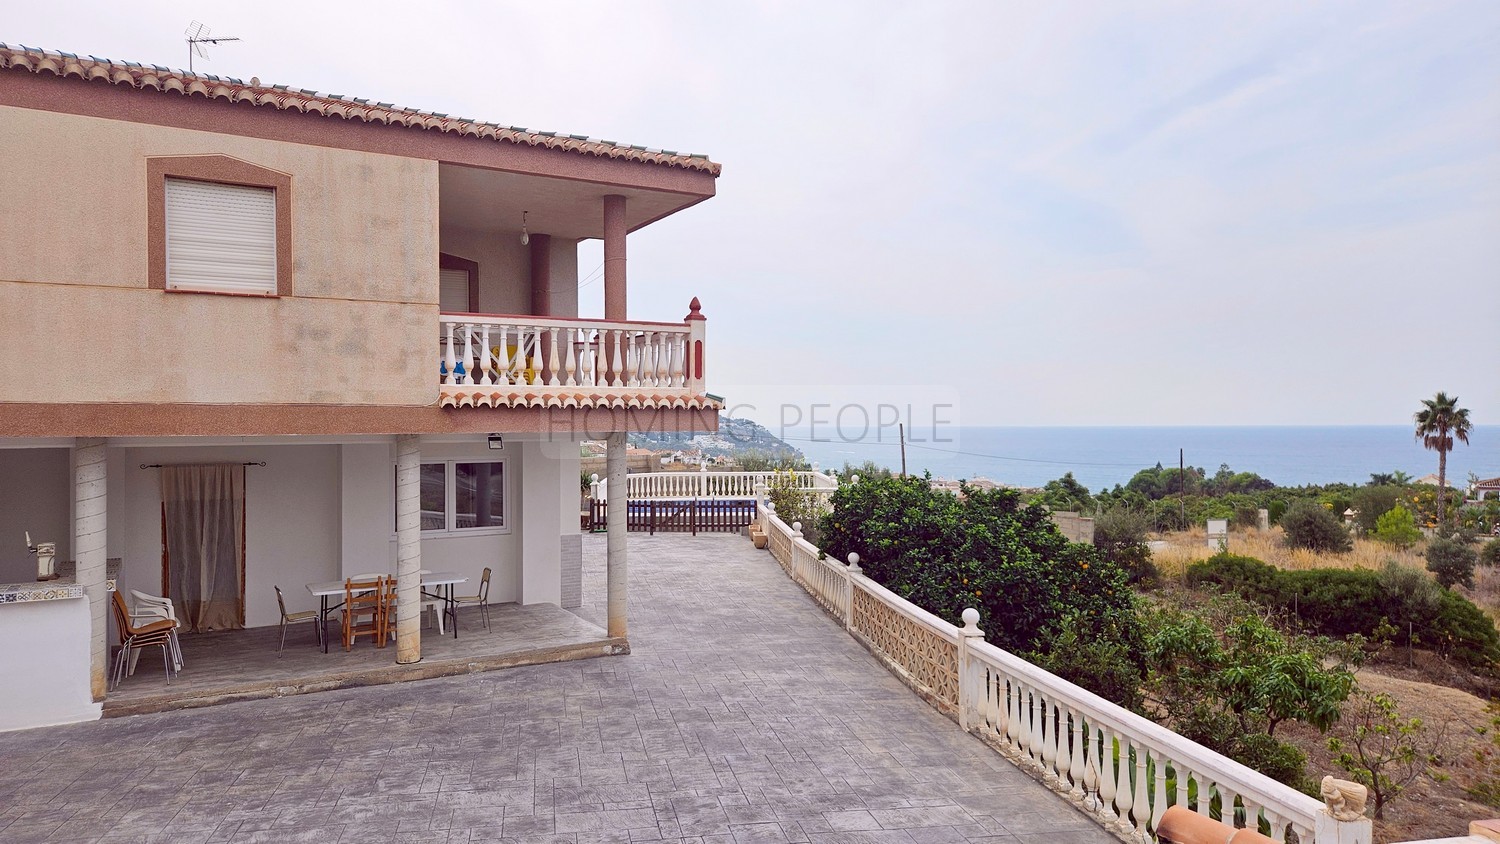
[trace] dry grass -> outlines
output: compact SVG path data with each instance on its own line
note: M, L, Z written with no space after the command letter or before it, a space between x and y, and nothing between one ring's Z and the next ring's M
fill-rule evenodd
M1421 569L1425 563L1418 554L1420 546L1402 551L1380 542L1359 538L1355 539L1353 551L1345 554L1327 554L1287 547L1281 527L1274 527L1265 534L1252 530L1231 532L1228 545L1230 553L1257 558L1269 564L1283 569L1302 570L1327 567L1377 569L1382 568L1388 559ZM1188 564L1211 557L1218 550L1209 548L1203 528L1166 534L1158 538L1168 544L1152 553L1154 559L1165 576L1181 576Z
M1425 561L1420 553L1426 542L1403 551L1373 540L1356 537L1352 552L1344 554L1328 554L1286 547L1281 527L1274 527L1265 535L1253 530L1231 531L1228 547L1230 553L1252 557L1282 569L1301 570L1321 568L1381 569L1388 560L1425 571ZM1212 556L1217 551L1208 547L1205 529L1161 534L1153 544L1153 559L1165 578L1180 579L1189 564ZM1500 569L1479 566L1475 570L1475 589L1456 588L1494 619L1500 620Z

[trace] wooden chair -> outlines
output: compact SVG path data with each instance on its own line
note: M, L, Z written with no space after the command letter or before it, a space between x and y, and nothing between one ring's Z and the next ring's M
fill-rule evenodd
M161 647L165 672L169 685L174 672L174 661L172 634L178 623L170 619L161 619L138 627L133 624L129 610L119 590L114 590L112 604L121 644L114 663L109 685L110 689L116 688L123 679L131 654L148 647Z
M456 604L477 604L480 609L484 628L489 631L488 604L488 595L491 576L491 567L484 567L477 595L463 595L455 596L454 600ZM457 620L455 614L455 626Z
M278 585L274 587L280 612L280 643L278 649L278 658L284 650L287 625L310 621L319 622L319 610L312 610L289 613L286 608L283 594ZM314 623L318 644L322 645L322 637L323 625L319 623Z
M398 580L396 576L389 576L384 579L386 589L382 602L382 608L384 613L388 639L394 641L397 635L398 609L398 596L397 592Z
M385 616L386 582L385 577L377 577L373 580L361 581L345 578L345 599L341 615L343 644L346 651L350 650L356 637L366 635L374 637L378 648L384 648L387 633Z

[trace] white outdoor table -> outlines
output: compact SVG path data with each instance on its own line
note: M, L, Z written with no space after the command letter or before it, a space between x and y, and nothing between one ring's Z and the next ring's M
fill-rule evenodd
M420 586L424 593L444 600L444 616L451 619L454 639L458 634L454 588L457 584L467 582L469 577L455 572L430 572L421 575ZM322 633L323 651L328 653L327 619L331 611L343 605L342 601L332 604L329 599L345 594L345 583L343 579L307 584L306 589L320 600L319 626ZM436 592L428 592L428 588L435 588Z

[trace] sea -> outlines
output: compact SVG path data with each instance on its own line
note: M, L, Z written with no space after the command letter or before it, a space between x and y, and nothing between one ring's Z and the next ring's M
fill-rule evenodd
M1210 477L1224 464L1237 472L1252 471L1282 486L1343 482L1357 484L1369 482L1371 473L1404 472L1413 479L1438 471L1438 455L1421 447L1409 426L1219 426L1211 427L952 427L935 430L907 430L906 471L948 479L987 479L1012 486L1037 487L1068 472L1094 492L1125 483L1141 468L1179 465L1179 449L1187 465L1205 468ZM890 435L853 440L827 436L826 432L790 428L775 433L821 467L836 468L869 460L897 471L902 466L899 438ZM1448 457L1447 474L1450 485L1463 487L1471 471L1482 478L1500 477L1500 424L1473 427L1469 445L1458 443Z

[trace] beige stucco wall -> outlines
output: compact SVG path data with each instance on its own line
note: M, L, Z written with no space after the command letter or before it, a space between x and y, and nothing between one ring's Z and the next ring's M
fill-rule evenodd
M521 314L530 312L529 250L520 243L518 232L465 228L450 224L439 227L441 252L478 263L478 306L481 313Z
M526 314L531 312L529 247L520 244L518 233L497 229L472 229L450 223L440 226L441 252L478 263L478 303L480 312L500 314ZM577 240L553 237L551 241L551 307L553 316L577 316L577 285L578 281Z
M7 330L0 333L0 401L191 402L424 404L435 401L438 183L436 162L0 106L0 244L0 307ZM276 300L165 292L147 287L146 159L150 156L226 154L292 175L293 296ZM432 348L431 360L411 351Z

